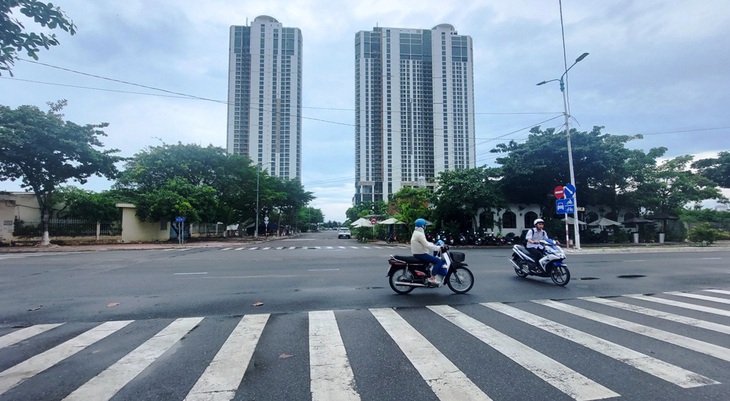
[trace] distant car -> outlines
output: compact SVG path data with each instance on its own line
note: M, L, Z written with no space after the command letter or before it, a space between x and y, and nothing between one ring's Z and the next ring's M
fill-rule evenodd
M338 232L338 239L344 239L342 238L349 239L351 238L351 231L348 229L344 228L340 228Z

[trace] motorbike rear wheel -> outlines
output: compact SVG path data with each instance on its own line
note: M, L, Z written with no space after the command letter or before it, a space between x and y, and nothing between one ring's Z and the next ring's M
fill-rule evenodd
M412 286L397 285L398 281L405 281L409 282L413 281L414 277L412 273L406 268L404 268L394 272L389 277L389 284L393 291L399 294L408 294L416 288Z
M471 290L474 284L474 277L472 272L468 268L464 267L456 267L452 273L448 276L447 285L453 292L459 294L463 294Z
M564 286L568 284L570 280L570 272L566 266L553 266L553 267L550 273L550 277L555 284L559 286Z

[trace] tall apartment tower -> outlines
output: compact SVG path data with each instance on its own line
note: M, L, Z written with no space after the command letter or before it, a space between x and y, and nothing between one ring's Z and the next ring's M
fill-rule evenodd
M371 201L388 201L389 197L403 187L421 187L434 185L426 182L443 171L475 168L474 100L472 39L468 36L459 35L451 24L441 24L430 30L375 27L372 31L361 31L356 34L355 51L356 114L355 119L356 164L355 168L356 190L353 200L355 204Z
M227 135L227 150L229 154L246 154L253 163L268 171L270 175L286 179L301 179L302 141L302 37L299 28L286 28L274 18L267 16L257 16L249 26L230 26Z

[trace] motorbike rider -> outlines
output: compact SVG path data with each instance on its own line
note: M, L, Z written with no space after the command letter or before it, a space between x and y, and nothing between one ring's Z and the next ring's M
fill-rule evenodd
M441 251L441 247L427 241L424 231L426 220L422 218L420 218L415 221L415 228L412 235L410 243L411 245L411 251L414 257L425 262L434 264L431 276L427 279L429 283L436 285L440 285L440 281L437 275L444 275L442 270L445 262L442 259L432 255L431 252Z
M544 229L544 220L540 218L534 220L533 224L533 228L528 231L526 235L526 247L537 264L536 269L541 269L542 268L539 260L544 257L544 246L540 244L540 241L550 239L547 233ZM559 241L555 240L555 242L559 244Z

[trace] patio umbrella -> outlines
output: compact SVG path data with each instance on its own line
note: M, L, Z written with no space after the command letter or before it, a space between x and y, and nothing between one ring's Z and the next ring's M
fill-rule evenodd
M569 216L568 219L569 224L574 224L575 220L574 218ZM578 224L582 225L586 225L586 223L582 221L578 220Z
M602 226L600 227L609 226L620 225L622 224L618 222L604 217L602 217L598 220L590 223L587 225L598 226Z
M378 224L384 225L401 224L406 224L394 218L389 218L387 219L377 223Z
M359 219L352 223L351 222L351 226L356 227L373 227L372 223L368 220L364 218L359 218Z

